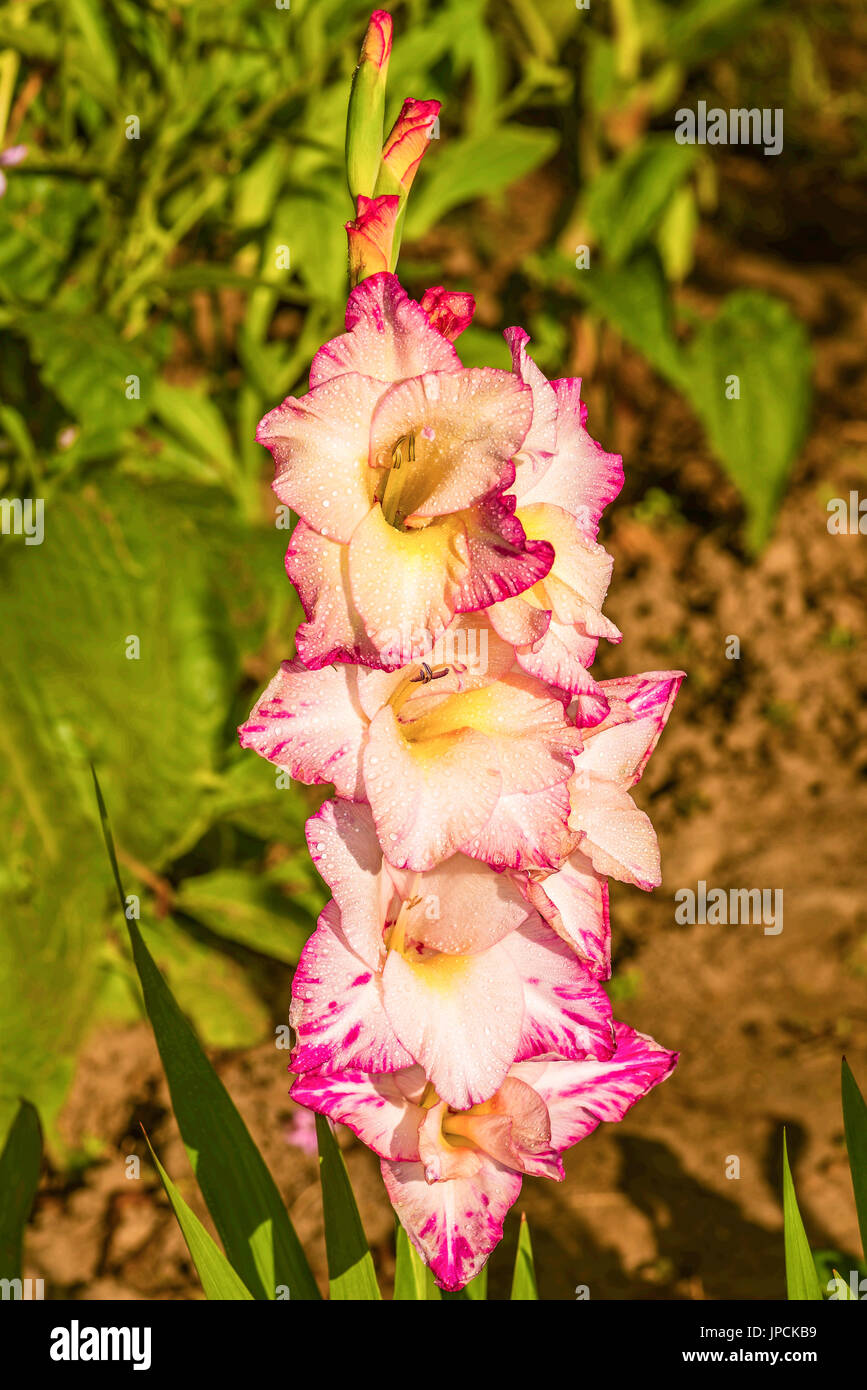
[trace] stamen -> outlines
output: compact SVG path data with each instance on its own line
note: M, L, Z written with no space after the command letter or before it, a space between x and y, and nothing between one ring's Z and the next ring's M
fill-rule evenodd
M391 465L386 478L380 501L386 520L393 526L401 529L406 514L398 512L398 507L408 471L403 468L404 462L411 464L416 461L416 439L415 432L411 432L396 441L391 450Z
M419 674L411 679L413 683L421 683L426 684L444 677L449 673L449 666L445 665L434 670L426 663L422 661Z

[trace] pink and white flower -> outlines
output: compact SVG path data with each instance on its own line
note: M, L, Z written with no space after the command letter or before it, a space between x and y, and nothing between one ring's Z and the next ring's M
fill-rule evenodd
M555 554L545 540L529 541L514 516L514 498L505 495L515 478L515 460L530 429L533 414L532 391L515 372L462 367L451 342L433 326L420 306L408 298L393 275L379 274L366 279L350 294L345 334L324 346L314 358L307 396L288 399L262 420L257 438L271 450L276 463L275 492L300 517L287 556L287 572L296 586L309 621L297 631L297 650L308 668L320 668L336 660L395 668L421 655L426 640L436 641L456 615L526 591L549 571ZM392 633L402 634L396 651Z
M554 869L560 866L574 839L566 824L570 812L567 785L584 738L565 713L568 696L513 668L514 652L491 631L485 672L451 666L435 680L426 680L422 669L413 665L393 673L342 665L310 671L299 662L284 662L240 731L241 742L305 783L333 783L339 797L369 802L383 851L395 866L422 871L460 851L497 867Z
M624 1024L616 1024L616 1050L606 1059L539 1058L514 1064L496 1093L484 1103L457 1112L436 1093L420 1066L374 1076L358 1071L312 1071L297 1079L290 1090L294 1100L346 1125L379 1156L389 1197L415 1248L433 1270L439 1286L449 1290L460 1288L478 1272L502 1236L504 1218L519 1195L524 1174L563 1179L562 1153L591 1133L602 1121L620 1121L632 1105L671 1073L678 1057Z
M319 1068L387 1073L419 1063L440 1097L458 1110L487 1100L501 1085L512 1063L547 1053L568 1057L608 1058L614 1046L609 1001L593 975L532 907L516 881L460 854L424 874L398 870L383 858L369 809L341 801L329 804L307 824L311 853L336 889L301 957L294 979L290 1020L298 1039L289 1068L298 1073Z

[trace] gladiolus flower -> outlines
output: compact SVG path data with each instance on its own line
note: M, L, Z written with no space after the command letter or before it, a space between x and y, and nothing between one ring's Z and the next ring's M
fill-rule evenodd
M476 1274L502 1236L505 1216L519 1195L524 1174L563 1179L561 1154L592 1132L602 1121L620 1121L631 1106L671 1073L678 1056L622 1024L616 1024L616 1050L607 1060L543 1058L515 1063L497 1092L485 1103L455 1112L435 1091L420 1065L390 1074L368 1075L359 1071L307 1073L294 1082L290 1095L298 1102L345 1124L379 1156L388 1195L413 1245L433 1270L439 1286L450 1291L460 1288Z
M380 1158L388 1195L411 1241L445 1290L459 1289L479 1271L497 1241L525 1174L563 1179L561 1154L605 1120L614 1120L670 1073L677 1059L649 1038L613 1021L602 983L612 973L607 876L648 889L660 882L658 845L650 821L630 798L668 717L683 673L657 672L598 682L588 673L601 637L618 643L621 633L602 612L613 563L598 541L600 517L623 483L621 461L590 439L577 378L549 382L528 353L528 335L518 326L506 330L512 370L464 368L453 345L475 312L473 295L436 286L413 302L394 275L407 196L440 104L407 99L385 143L381 138L392 20L379 10L371 18L353 85L347 124L347 169L357 215L347 226L352 280L343 334L324 344L312 361L308 393L285 401L262 420L257 437L274 455L276 496L299 515L285 559L306 615L296 635L298 658L283 663L240 731L241 743L307 784L333 784L337 794L306 824L310 853L333 894L302 953L292 984L294 1100L351 1128Z
M541 919L512 879L460 854L424 874L398 870L383 858L369 808L339 802L325 807L308 825L309 844L322 872L335 880L340 896L328 904L302 954L294 981L290 1021L298 1037L289 1070L303 1072L320 1068L377 1072L398 1070L419 1063L439 1096L459 1110L491 1098L514 1062L551 1052L565 1058L607 1058L614 1048L608 997L570 949Z
M276 462L275 493L300 516L287 557L287 569L309 617L296 636L299 655L313 669L341 659L394 668L422 655L459 613L474 611L531 587L549 571L555 553L547 540L529 540L514 516L514 499L504 494L515 478L515 463L533 419L532 392L517 374L495 369L462 369L454 348L390 274L365 279L350 295L346 334L325 345L314 358L308 395L275 408L260 424L258 439L270 449ZM397 647L388 637L401 632Z
M484 673L452 666L430 679L415 665L391 674L343 665L310 672L299 662L284 662L239 733L242 742L304 783L333 783L339 796L369 802L379 838L389 860L398 867L423 871L459 851L500 867L557 869L569 846L567 782L574 770L574 757L583 745L582 734L566 718L564 695L511 667L513 652L492 633Z

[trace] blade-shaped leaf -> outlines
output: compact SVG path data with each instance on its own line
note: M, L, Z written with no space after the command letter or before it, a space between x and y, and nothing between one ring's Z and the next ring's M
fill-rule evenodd
M529 1227L526 1216L523 1212L521 1216L519 1237L512 1282L511 1301L538 1301L538 1294L533 1253Z
M328 1120L317 1114L316 1123L325 1228L325 1234L331 1299L343 1301L371 1301L381 1299L372 1259L344 1162Z
M845 1058L843 1058L841 1085L845 1136L863 1252L867 1260L867 1105Z
M318 1288L274 1182L241 1117L208 1060L154 962L135 921L126 919L145 1002L169 1085L175 1116L192 1166L230 1262L254 1296L273 1300L278 1284L289 1287L293 1299L310 1300L319 1298ZM94 769L93 775L103 832L122 908L126 901L102 792Z
M210 1300L251 1300L252 1296L220 1249L184 1199L160 1162L146 1134L146 1141L177 1219L206 1296Z
M396 1222L396 1261L395 1270L394 1301L441 1301L442 1296L435 1282L433 1273L420 1257L410 1241L402 1225Z
M785 1131L783 1141L783 1188L784 1230L787 1294L789 1300L821 1301L822 1297L811 1252L799 1210L787 1155Z
M0 1159L0 1279L18 1279L21 1273L23 1234L29 1216L38 1182L42 1150L42 1137L37 1111L28 1101L22 1101L8 1132Z

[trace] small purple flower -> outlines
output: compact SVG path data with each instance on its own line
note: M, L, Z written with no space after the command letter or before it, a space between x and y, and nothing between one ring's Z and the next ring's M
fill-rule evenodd
M3 169L7 167L12 167L21 163L27 155L28 150L26 145L16 145L0 151L0 198L5 194L7 187L7 181Z

